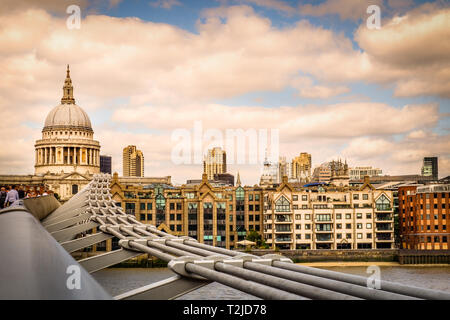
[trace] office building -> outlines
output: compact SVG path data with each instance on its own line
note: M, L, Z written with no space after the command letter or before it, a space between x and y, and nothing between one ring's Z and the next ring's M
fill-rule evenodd
M217 147L209 150L204 158L203 165L204 169L204 173L206 173L209 180L213 180L215 174L223 174L227 172L226 157L226 152L219 147Z
M100 172L103 173L112 174L112 156L100 155Z
M138 150L135 145L129 145L123 149L123 177L144 177L144 157L142 151Z
M438 180L438 157L424 157L423 162L423 164L421 172L422 176L427 177L432 177L432 180Z

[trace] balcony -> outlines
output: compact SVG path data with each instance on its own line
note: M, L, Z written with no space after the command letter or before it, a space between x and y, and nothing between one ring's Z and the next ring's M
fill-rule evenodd
M376 240L379 241L393 241L393 237L392 239L391 234L377 234L376 236Z
M376 205L376 211L379 212L390 212L392 211L392 207L390 206L380 205Z
M275 222L278 223L292 223L292 219L290 215L276 215L275 218Z
M388 214L377 214L376 217L376 221L392 221L393 218L392 215Z
M316 237L316 242L333 242L334 240L332 235L328 230L328 235L327 233L321 234L317 234Z
M292 233L292 229L291 231L290 225L280 225L275 227L275 232L278 233ZM288 227L290 228L280 228L282 227Z
M292 238L290 237L276 237L275 240L276 243L292 243Z

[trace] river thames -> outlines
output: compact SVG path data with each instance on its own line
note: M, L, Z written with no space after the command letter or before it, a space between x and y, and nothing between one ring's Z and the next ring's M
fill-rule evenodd
M174 276L175 274L167 268L109 268L93 273L94 278L113 296ZM391 281L414 286L450 292L450 266L399 266L389 267L381 266L381 280ZM178 298L180 300L238 300L259 299L259 298L215 282L214 282ZM323 269L359 275L367 277L370 274L366 273L367 267L360 267L350 266L348 267L327 267Z

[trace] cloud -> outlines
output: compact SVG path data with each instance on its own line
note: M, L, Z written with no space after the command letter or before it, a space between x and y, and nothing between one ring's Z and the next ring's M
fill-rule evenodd
M393 82L397 84L395 92L396 96L407 96L436 95L448 98L450 94L450 30L448 22L450 18L450 9L441 9L433 7L424 6L422 10L416 9L400 17L396 17L384 22L380 30L370 30L361 25L355 35L355 39L368 56L372 66L372 81Z
M439 41L444 53L440 54L428 39L437 39L435 35L447 35L439 22L448 12L440 8L411 13L408 18L417 14L418 19L389 20L379 32L387 38L379 37L359 28L357 40L363 50L355 49L351 39L340 33L313 25L304 19L289 27L277 28L268 18L257 15L250 6L221 7L205 11L198 22L196 34L168 24L147 22L136 18L120 18L101 15L86 15L79 30L67 30L64 19L32 6L28 9L2 12L0 24L0 111L5 119L1 127L3 136L11 138L11 133L18 133L0 151L0 167L9 172L31 172L34 160L33 143L39 136L45 116L61 99L66 64L70 62L76 102L91 116L96 138L102 143L102 152L113 154L115 164L120 163L122 148L129 144L141 145L146 157L146 171L151 175L184 172L170 161L170 132L176 128L192 128L194 121L201 120L206 128L279 128L282 140L281 151L287 155L304 151L312 152L318 163L336 154L348 144L356 151L358 144L368 155L372 149L363 145L365 140L353 142L357 138L366 137L366 142L384 140L396 147L398 142L391 139L391 135L409 135L420 140L421 155L436 150L437 140L449 137L420 136L411 132L432 132L442 116L437 105L431 103L397 107L356 97L353 101L315 106L296 105L271 108L259 106L233 106L217 103L221 98L231 98L254 92L278 92L290 87L297 88L300 95L324 99L347 92L349 83L357 81L396 85L396 95L447 95L449 78L446 39ZM387 166L399 169L407 160L398 155ZM257 166L241 176L256 177L261 167ZM421 31L408 37L408 25ZM414 150L414 145L405 143L404 151ZM186 167L186 176L195 171L195 167ZM421 44L430 47L430 52L421 49ZM351 157L359 159L355 151ZM376 46L378 40L383 48Z
M156 1L148 3L153 7L160 7L166 9L170 9L174 6L181 6L182 4L182 3L176 0L158 0Z
M343 86L335 86L313 85L312 79L307 77L298 77L293 80L291 86L299 90L299 96L307 98L312 98L325 99L336 96L341 94L350 92L350 88Z
M265 7L276 10L286 13L290 15L295 13L297 12L297 8L290 5L287 2L278 0L243 0L239 2L243 2L253 4L259 6Z
M366 12L367 8L369 5L367 1L361 0L326 0L326 1L317 5L310 4L300 5L299 10L301 15L318 16L333 15L335 14L339 16L341 20L350 20L357 21L364 18L368 16ZM383 0L370 1L370 5L377 5L381 7L383 6Z

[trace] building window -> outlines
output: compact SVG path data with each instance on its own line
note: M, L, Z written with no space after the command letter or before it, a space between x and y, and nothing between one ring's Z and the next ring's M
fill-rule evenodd
M346 224L346 229L351 229L351 224Z
M177 203L176 206L176 210L181 210L182 208L182 207L181 203Z
M301 220L301 215L300 214L296 214L295 216L295 220Z
M312 218L310 216L312 215L309 214L305 214L305 220L309 220Z
M363 200L368 200L368 194L363 194Z
M372 224L371 223L367 223L366 226L367 229L371 229L372 228Z
M140 203L140 210L145 210L145 203Z
M170 210L174 210L175 208L175 204L174 203L170 203Z
M170 214L170 221L176 220L175 219L175 215L174 214Z
M253 209L253 205L249 205L249 211L255 211Z
M366 235L367 239L372 239L372 233L367 233Z
M307 201L307 195L302 195L302 201Z
M342 224L336 224L336 229L342 229Z
M353 194L353 200L359 200L359 194Z
M177 225L177 230L178 232L182 231L182 225Z
M367 213L366 216L367 219L371 219L371 213Z
M391 208L390 200L383 194L376 200L376 206L377 210L381 210L379 211L386 210L390 210Z
M342 215L340 214L336 214L336 219L341 219L342 217Z
M260 211L260 205L258 204L256 205L255 206L255 211Z
M147 203L147 210L152 210L152 203Z
M177 220L180 221L182 220L182 215L181 214L177 214Z
M147 220L152 220L152 214L147 214Z
M305 234L305 239L311 239L311 234Z
M301 224L296 224L296 230L301 230Z
M283 196L281 198L277 200L275 205L276 209L276 211L281 212L286 212L290 211L290 204L288 200Z
M346 214L346 219L351 219L351 214Z
M358 233L357 235L357 239L362 239L363 238L363 234L362 233Z
M249 194L248 196L248 200L251 201L253 201L253 194Z
M78 193L78 185L72 185L72 194L74 194Z
M255 201L259 201L260 199L260 198L259 194L255 194Z
M362 219L362 213L357 213L356 215L357 219Z
M340 233L336 234L337 239L342 239L342 235L343 234Z
M357 225L357 229L362 229L363 227L362 223L358 223Z
M346 239L351 239L352 237L352 235L350 234L346 234Z
M140 220L143 221L145 220L145 214L140 214Z
M293 209L296 210L298 209L298 205L293 205Z
M236 200L244 200L244 189L242 187L238 187L236 190Z
M305 230L310 230L311 229L311 225L309 224L305 224Z
M298 201L298 195L293 195L293 201Z

